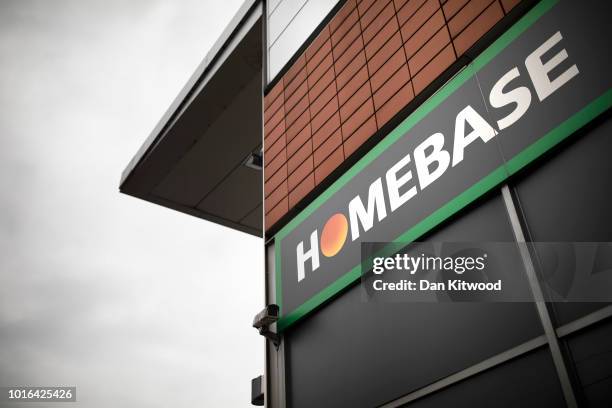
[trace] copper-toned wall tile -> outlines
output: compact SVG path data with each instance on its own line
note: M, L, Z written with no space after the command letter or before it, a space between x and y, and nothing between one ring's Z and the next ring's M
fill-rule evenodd
M377 128L376 118L372 116L355 131L344 141L344 150L346 157L348 157L376 132Z
M419 93L441 74L456 60L453 48L451 44L450 44L432 60L416 75L412 79L415 94Z
M504 14L500 4L497 1L493 3L454 39L455 48L458 54L461 55L488 31L499 21L503 18Z
M384 104L381 108L377 110L376 115L377 123L386 123L414 98L414 94L412 84L408 82Z
M265 229L269 230L362 145L444 72L517 4L520 0L347 0L264 98L264 161Z
M314 170L313 161L312 156L309 156L305 161L296 168L293 172L289 174L287 184L289 192L296 188L297 185L307 176Z
M315 150L313 155L314 163L315 167L319 166L330 154L342 144L342 136L339 128L324 142Z
M454 38L473 21L483 11L494 1L492 0L470 0L457 14L449 19L447 16L450 34Z
M289 193L289 206L293 207L303 198L311 191L315 188L314 178L314 174L310 173L305 179L301 181L299 185Z
M343 148L340 146L325 159L319 166L315 168L314 175L315 179L315 183L318 184L324 180L331 172L341 165L344 160Z

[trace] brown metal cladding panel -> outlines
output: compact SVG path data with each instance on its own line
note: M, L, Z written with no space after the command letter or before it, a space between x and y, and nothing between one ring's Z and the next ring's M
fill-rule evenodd
M344 161L343 147L341 145L333 152L317 167L316 167L314 172L315 182L318 185L322 181L334 170Z
M299 118L286 129L286 139L288 144L299 132L303 130L306 125L310 122L310 116L309 111L310 110L306 109Z
M450 43L450 37L445 27L443 27L413 56L409 59L408 64L411 73L415 75L448 44Z
M505 12L505 13L509 13L516 5L520 3L520 0L501 0L502 5Z
M399 68L403 66L407 66L406 61L405 55L404 51L400 48L378 71L371 76L370 81L371 87L373 92L376 92Z
M285 132L284 120L281 120L277 125L277 126L270 131L264 129L264 144L266 145L270 145L276 142Z
M313 58L313 57L329 38L329 27L325 26L322 30L312 43L309 45L304 54L307 60L307 61Z
M411 82L408 82L379 109L377 110L376 114L376 118L377 122L383 124L387 122L414 98L414 94Z
M415 94L419 94L422 90L440 75L447 68L456 60L454 51L452 45L450 44L432 60L416 75L412 79Z
M287 179L287 166L285 163L264 185L264 193L266 198L284 181Z
M306 82L307 72L305 66L289 84L285 83L284 98L285 96L285 111L289 112L296 102L296 99L295 95L301 92L304 92L303 87ZM298 95L297 99L299 99Z
M368 75L367 68L364 64L357 72L346 84L343 88L339 90L338 95L339 105L343 106L368 80Z
M314 170L313 161L312 156L310 156L302 163L291 173L289 175L287 180L288 190L291 191L309 174Z
M440 9L440 5L437 0L429 0L411 16L409 18L401 27L401 32L403 40L406 41L416 33L420 27L424 24Z
M457 54L461 55L499 21L503 18L504 15L500 4L497 1L492 4L453 40Z
M371 56L375 54L384 44L384 43L396 33L398 32L399 26L395 17L391 18L386 25L370 39L372 41L366 42L365 48L366 52L366 56ZM389 6L393 6L390 3ZM365 36L364 39L365 42Z
M285 98L283 98L281 92L281 97L270 101L266 106L264 101L264 127L267 125L271 118L275 115L285 102Z
M339 114L337 111L321 128L314 132L312 137L313 145L313 149L317 149L326 139L332 135L334 131L340 127L340 121Z
M389 43L394 37L398 37L397 41L401 42L401 35L397 34L397 30L393 30L386 36L377 36L372 39L365 48L366 54L367 59L370 60L377 54L383 51L382 48L385 47L389 47ZM386 60L392 53L387 55L384 59Z
M331 40L333 44L338 44L350 31L354 26L358 25L359 17L358 13L356 8L352 8L350 12L346 17L344 21L332 32L331 36Z
M399 11L409 0L394 0L395 10Z
M372 116L364 123L348 138L344 142L344 149L345 157L348 157L377 131L377 124L374 116Z
M341 122L345 122L363 105L365 101L371 98L371 92L369 82L366 81L349 99L340 109L340 116Z
M443 4L443 10L447 20L449 20L467 4L470 0L450 0Z
M367 28L375 19L385 8L388 4L393 2L390 0L363 0L358 4L358 8L360 16L361 25L363 29Z
M363 42L361 36L358 36L341 55L334 47L333 51L334 63L335 71L337 74L341 72L350 65L354 65L356 60L360 54L364 52L363 49Z
M328 37L323 43L319 49L308 59L306 66L307 72L312 72L323 60L331 51L332 47L330 39Z
M268 134L275 130L276 130L277 125L281 124L282 125L284 130L284 119L285 115L284 110L278 110L270 119L264 126L264 130L265 134Z
M352 46L356 39L361 39L361 30L359 24L355 23L350 29L345 36L340 39L337 43L333 43L332 46L334 54L334 58L337 59L340 57Z
M286 149L282 149L281 151L274 159L269 162L265 163L264 171L265 175L265 181L268 181L274 174L278 170L285 164L287 160L286 153Z
M410 75L407 66L403 66L397 71L392 75L389 79L373 96L374 106L376 110L380 109L383 105L395 95L410 79Z
M331 84L334 84L335 74L333 67L330 66L326 72L315 82L311 82L311 78L309 75L308 81L309 87L308 96L310 101L315 101L320 94Z
M301 116L304 111L308 109L309 105L309 101L305 92L301 97L298 102L291 110L287 111L285 121L286 127L291 127L294 122Z
M287 70L283 77L283 81L285 89L285 95L292 93L292 90L287 89L298 75L301 73L306 64L306 59L304 53L297 58L297 59L293 65Z
M289 206L292 208L303 198L311 191L315 188L314 179L314 174L310 173L305 179L301 181L299 185L289 193Z
M280 152L283 149L285 149L286 145L285 135L283 134L276 142L268 146L264 150L264 158L265 162L268 162L275 158Z
M334 150L342 144L342 138L341 133L339 129L334 132L335 133L331 136L316 149L313 155L313 163L315 167L319 166Z
M375 73L387 60L393 56L396 51L402 47L402 42L401 37L399 32L397 32L383 45L375 55L368 59L368 67L370 74Z
M287 156L290 157L307 141L311 139L311 131L310 124L307 124L287 145Z
M336 84L332 81L327 87L316 99L312 100L310 105L310 109L311 117L313 117L313 122L315 117L336 95Z
M380 31L392 32L388 30L398 30L399 26L395 17L395 12L393 3L389 2L375 19L366 27L362 29L362 33L365 44L368 44L376 35L382 35Z
M312 150L312 143L309 139L305 144L300 147L293 155L289 157L287 164L287 168L288 174L293 173L305 160L312 155L313 151Z
M331 53L326 56L323 59L316 68L312 71L308 73L308 83L311 88L320 81L331 67L333 67L333 57Z
M336 70L337 75L336 80L337 89L340 90L351 80L355 74L359 73L359 70L366 66L366 71L367 71L365 54L362 50L351 62L344 70L340 72Z
M311 122L311 126L314 133L325 124L330 117L338 111L338 103L337 98L334 94L334 96L317 114L312 117Z
M268 211L267 202L266 203L266 210L267 212L265 216L265 224L267 229L274 225L280 218L288 212L288 199L286 196L281 202L274 207Z
M342 129L343 139L349 138L364 122L374 115L374 110L373 103L371 98L366 100L366 101L347 121L342 124Z
M406 53L407 59L411 57L425 45L429 39L435 35L443 26L446 31L444 15L441 10L439 10L405 42L404 48Z
M419 9L423 7L425 3L429 3L432 1L422 0L408 0L402 7L398 9L397 15L400 26L404 25Z
M453 38L455 37L464 29L483 11L491 4L493 0L470 0L456 15L449 19L448 24L450 33Z
M288 190L287 188L288 184L286 180L283 180L279 185L266 199L266 205L272 208L277 205L280 201L288 195Z
M362 50L354 61L347 67L341 72L336 74L336 87L338 90L340 92L352 78L356 75L360 73L360 70L365 69L367 74L367 68L365 54Z
M284 98L276 98L270 105L265 108L264 115L264 123L267 123L273 115L274 114L283 106L284 102Z
M356 7L356 0L348 0L340 9L336 14L331 20L329 24L329 27L332 33L336 31L348 17Z
M308 91L308 85L306 81L306 75L304 75L304 81L291 95L285 94L286 96L284 109L287 115L285 121L287 127L291 124L295 118L297 116L302 112L304 108L299 104L308 99L304 97L306 96ZM295 110L298 110L297 115L296 114ZM296 116L291 117L292 114Z
M264 96L264 106L266 107L271 105L276 99L278 97L283 93L283 81L281 80L270 90L268 94Z

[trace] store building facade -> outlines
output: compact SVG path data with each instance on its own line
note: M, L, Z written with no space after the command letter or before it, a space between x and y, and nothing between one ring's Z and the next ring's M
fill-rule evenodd
M269 407L415 407L474 406L607 407L612 399L612 306L600 298L591 302L536 302L541 289L536 278L543 253L529 246L531 242L612 242L612 217L607 205L612 197L611 78L609 7L608 2L552 0L272 0L247 2L125 172L120 188L123 192L264 238L265 254L266 303L280 306L279 320L270 327L281 341L267 340L262 402ZM517 243L516 256L510 260L535 298L518 302L376 302L364 300L360 266L362 243L396 241ZM612 261L603 255L597 272L611 271Z

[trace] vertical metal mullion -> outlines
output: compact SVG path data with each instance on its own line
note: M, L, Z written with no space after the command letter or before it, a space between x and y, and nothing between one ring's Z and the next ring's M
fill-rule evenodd
M264 406L270 408L286 408L285 385L285 362L284 355L285 349L282 340L280 347L276 348L270 340L264 340L265 347L264 380ZM262 159L265 161L265 127L264 112L265 108L263 90L265 90L269 82L268 43L268 9L266 0L262 0L262 89L262 126L261 133ZM274 243L272 242L267 245L264 243L265 293L265 305L276 303L275 266L275 250ZM265 229L265 197L263 185L265 181L265 162L262 167L262 184L261 193L263 206L262 217L262 225L264 242L268 239ZM276 331L276 324L270 328Z
M569 374L551 318L545 302L541 287L537 277L532 257L527 246L526 238L520 220L515 203L508 185L504 184L501 188L504 202L510 222L524 265L530 288L534 297L535 304L552 356L556 371L560 381L565 400L569 408L577 408L578 404Z
M266 385L265 406L271 408L286 408L285 379L285 354L284 339L281 337L281 345L277 348L272 341L266 340ZM275 251L274 244L272 243L266 247L266 304L276 303L275 284ZM276 324L272 324L271 330L276 332Z
M277 372L278 394L278 401L277 408L285 408L287 405L286 390L285 385L286 387L285 356L285 343L283 338L280 344L276 350L277 354ZM272 348L275 346L271 344Z
M261 221L263 242L264 259L264 306L269 304L269 286L268 272L269 268L268 249L266 245L265 216L265 191L264 189L265 181L265 99L264 90L266 89L268 77L267 70L267 22L268 16L267 5L267 0L262 0L262 23L261 37L262 45L261 88L261 125L260 129L261 133L261 145L262 167L261 171L262 177L260 194L262 205ZM264 374L262 387L264 391L264 407L270 407L269 397L270 391L270 378L272 374L269 365L270 359L269 357L268 342L264 340Z

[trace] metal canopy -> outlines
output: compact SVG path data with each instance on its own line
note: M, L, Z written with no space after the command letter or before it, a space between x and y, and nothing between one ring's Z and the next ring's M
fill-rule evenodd
M262 140L262 3L256 0L247 0L172 104L151 134L123 172L120 184L120 192L257 236L262 236L263 213L262 206L263 183L262 171L244 166L243 162L251 153L260 151Z

